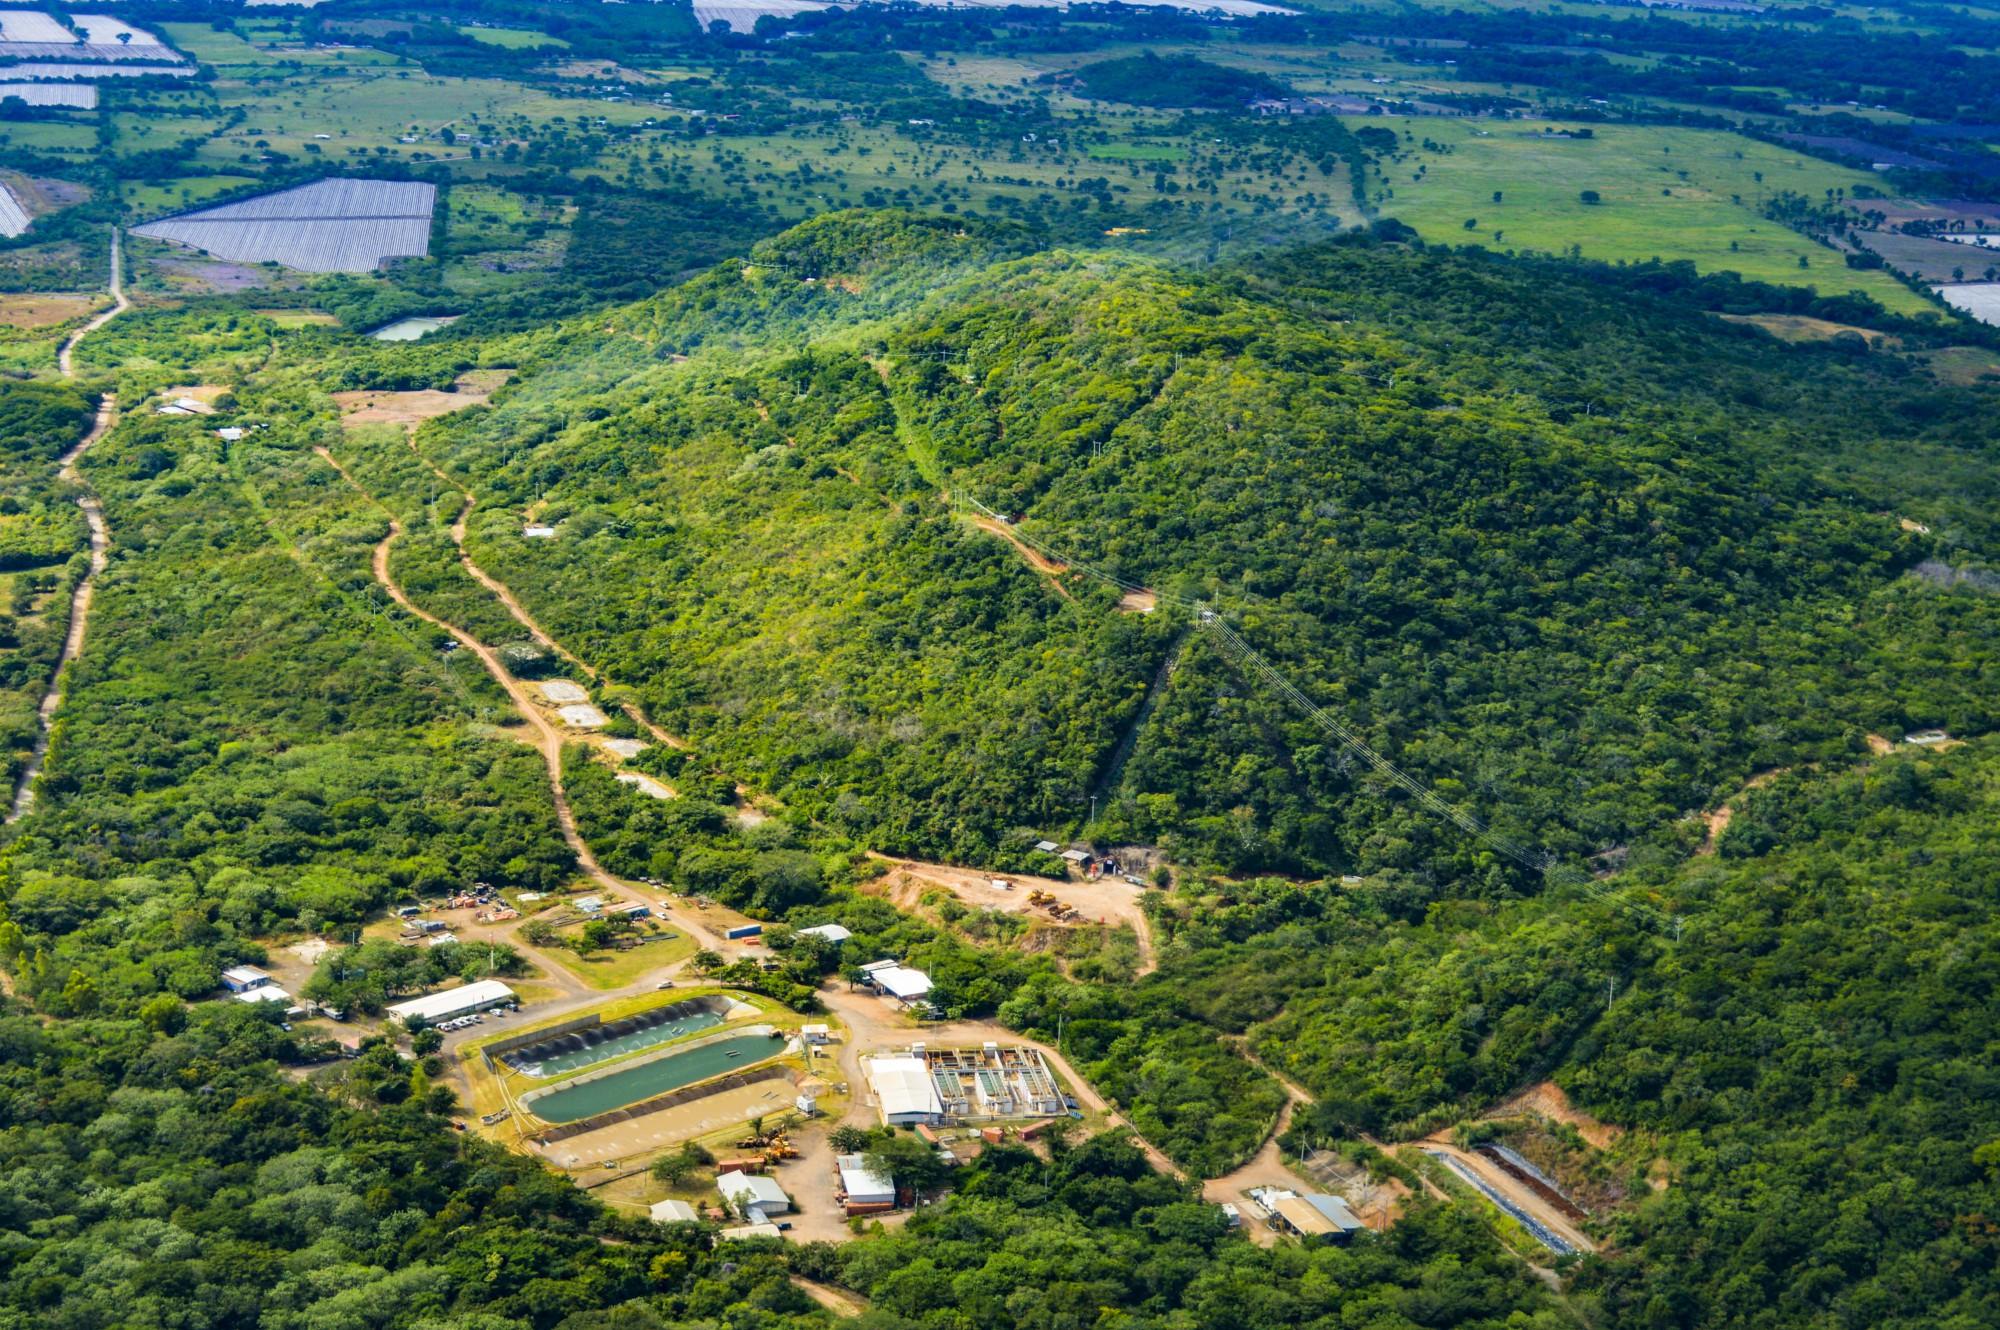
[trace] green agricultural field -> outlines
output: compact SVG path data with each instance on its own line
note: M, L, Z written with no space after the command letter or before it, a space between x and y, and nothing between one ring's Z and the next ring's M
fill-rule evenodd
M1095 159L1118 161L1166 161L1177 162L1186 160L1189 154L1187 148L1175 145L1136 143L1112 143L1108 144L1091 144L1086 149L1087 156Z
M1430 241L1557 253L1579 250L1584 258L1618 261L1692 260L1704 271L1733 270L1756 280L1815 285L1826 291L1862 290L1896 312L1914 313L1931 307L1885 273L1848 270L1837 253L1760 214L1761 203L1784 190L1812 197L1871 184L1869 176L1732 133L1638 125L1599 125L1589 139L1550 137L1549 131L1572 127L1551 122L1356 118L1349 123L1394 128L1404 138L1401 160L1382 160L1370 187L1380 213L1411 225ZM1582 200L1587 189L1600 197L1595 206Z
M51 120L8 124L0 130L0 148L8 147L42 153L81 157L95 156L97 137L94 124L85 120Z
M223 78L253 76L290 69L298 70L391 65L402 63L396 56L370 49L318 50L300 41L291 27L277 23L240 25L249 38L230 32L218 32L207 24L169 23L159 25L162 35L173 45L204 64L214 66Z
M210 199L256 183L256 176L224 175L186 177L157 183L129 181L123 183L122 194L127 207L138 217L148 217L198 206Z
M483 27L462 25L456 30L473 40L484 44L512 50L547 48L569 49L569 43L553 36L528 29Z

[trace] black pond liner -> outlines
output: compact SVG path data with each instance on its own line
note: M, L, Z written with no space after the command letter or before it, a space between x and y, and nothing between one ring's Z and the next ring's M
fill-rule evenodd
M584 1051L624 1037L699 1014L725 1015L730 1005L726 998L707 996L686 1000L578 1030L573 1030L505 1051L499 1055L500 1060L517 1071L536 1066L554 1057Z

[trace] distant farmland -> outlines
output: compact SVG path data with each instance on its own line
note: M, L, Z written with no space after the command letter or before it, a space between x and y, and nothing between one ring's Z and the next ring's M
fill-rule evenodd
M237 262L274 262L304 272L371 272L387 258L427 255L436 187L424 182L333 179L174 216L133 228L134 234L190 246L222 259Z

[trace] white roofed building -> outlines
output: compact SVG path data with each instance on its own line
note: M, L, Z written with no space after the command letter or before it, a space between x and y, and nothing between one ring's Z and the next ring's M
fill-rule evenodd
M775 1180L766 1176L741 1172L724 1172L716 1178L716 1188L730 1209L750 1224L766 1223L771 1215L789 1213L792 1208L792 1201Z
M845 927L836 923L829 923L797 929L798 935L820 937L837 944L848 940L852 935L851 931Z
M700 1216L692 1205L684 1201L669 1199L654 1203L650 1208L650 1216L653 1222L665 1224L672 1223L698 1221Z
M933 985L927 973L898 965L892 965L869 972L868 980L883 993L907 1005L923 998L932 991Z
M233 992L242 992L272 983L272 977L266 972L254 966L238 966L225 969L221 972L221 983Z
M864 1060L864 1067L883 1122L889 1126L940 1122L944 1115L943 1104L927 1064L923 1058L912 1055L885 1055Z
M517 995L505 984L495 980L483 980L389 1006L386 1013L390 1018L407 1025L413 1021L432 1023L489 1008L518 1002Z
M288 1007L292 1004L292 998L289 993L271 983L267 983L256 987L235 992L231 995L238 1001L256 1004L269 1003L281 1003Z
M896 1200L893 1178L868 1168L865 1157L859 1153L838 1156L836 1161L844 1205L849 1216L892 1207Z

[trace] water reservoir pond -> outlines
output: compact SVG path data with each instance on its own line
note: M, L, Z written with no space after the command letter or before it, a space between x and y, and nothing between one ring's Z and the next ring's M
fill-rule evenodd
M745 1069L780 1054L785 1046L783 1038L759 1032L720 1038L532 1098L524 1103L538 1118L560 1125L603 1113L716 1076Z
M677 1040L686 1035L723 1024L727 1003L714 1003L718 1010L684 1010L654 1025L620 1021L612 1028L534 1046L507 1056L506 1060L528 1075L543 1079L562 1076L590 1065L611 1060ZM637 1025L619 1032L618 1026Z
M403 318L372 331L367 335L375 340L400 342L418 340L457 321L459 315L445 316L420 316Z

